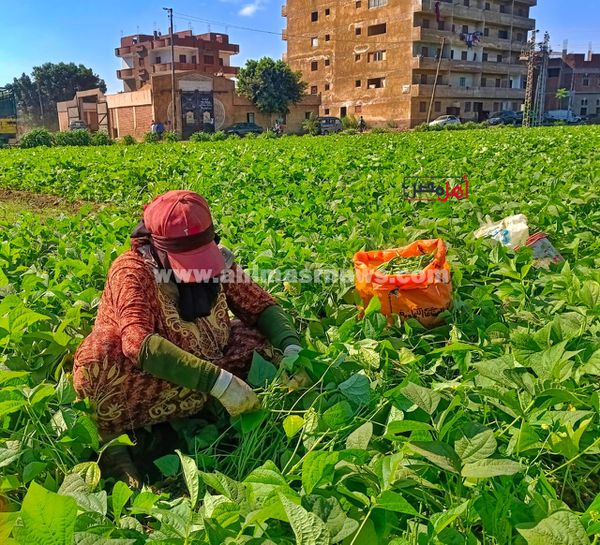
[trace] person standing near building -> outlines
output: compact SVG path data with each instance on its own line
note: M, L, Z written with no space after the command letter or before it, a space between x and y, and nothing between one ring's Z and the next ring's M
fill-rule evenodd
M361 114L360 120L358 126L359 130L361 133L365 131L366 129L366 123L362 115Z
M162 122L158 121L156 124L156 134L158 135L159 139L162 139L162 137L165 131L165 127Z

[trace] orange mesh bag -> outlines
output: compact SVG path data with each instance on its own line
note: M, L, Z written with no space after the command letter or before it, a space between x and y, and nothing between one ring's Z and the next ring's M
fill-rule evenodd
M366 307L374 295L381 301L381 313L391 318L393 314L398 314L402 319L415 318L425 326L432 326L439 323L438 315L449 308L452 302L452 288L450 268L446 260L447 249L443 240L439 239L419 240L399 249L359 252L354 256L355 278L356 289ZM377 269L383 264L397 257L417 257L428 253L434 256L432 261L419 273L405 274L387 274Z

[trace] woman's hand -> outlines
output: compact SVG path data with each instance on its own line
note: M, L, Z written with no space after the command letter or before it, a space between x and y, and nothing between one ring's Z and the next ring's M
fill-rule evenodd
M209 393L218 400L231 416L237 416L243 413L256 410L260 407L260 403L256 395L250 386L239 378L224 370L222 370L215 384Z

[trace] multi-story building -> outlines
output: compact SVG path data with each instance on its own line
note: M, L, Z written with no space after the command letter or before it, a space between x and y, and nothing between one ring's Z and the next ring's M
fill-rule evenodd
M546 110L571 109L576 115L594 117L600 117L600 54L588 53L587 57L583 54L569 54L563 50L562 56L549 59L548 76L546 91ZM557 89L566 89L570 95L563 98L557 98Z
M220 74L228 78L237 75L239 68L230 65L230 56L239 53L239 45L230 43L228 34L210 33L195 35L190 30L175 33L173 39L175 72L201 72L210 75ZM171 72L171 46L170 35L164 35L156 32L152 35L140 34L122 37L120 47L115 49L115 56L122 58L122 68L117 71L117 77L123 81L125 92L139 90L152 76Z
M301 71L311 94L321 95L321 115L363 115L368 124L390 124L402 127L414 126L441 115L452 114L467 120L482 120L496 110L519 110L524 101L527 69L520 57L535 22L530 16L530 9L538 0L288 0L282 11L288 22L283 36L287 43L286 59L293 69Z

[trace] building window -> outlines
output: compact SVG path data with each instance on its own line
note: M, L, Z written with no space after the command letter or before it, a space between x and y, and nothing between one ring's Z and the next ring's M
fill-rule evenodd
M213 65L214 63L214 57L212 56L204 55L204 64L209 65Z
M191 58L191 64L197 64L197 56L193 55ZM221 60L220 58L219 60Z
M506 30L499 30L498 33L498 37L501 39L508 39L508 31Z
M361 114L362 112L362 105L355 105L354 110L355 113L357 114Z
M466 77L460 77L459 84L460 87L466 87Z
M179 55L179 62L182 63L186 63L187 61L187 59L186 55Z
M472 103L470 102L465 102L464 107L464 108L465 113L470 113L472 108Z
M427 84L428 80L428 78L427 74L421 74L420 77L420 83L424 85Z
M311 22L317 22L318 20L318 11L313 11L311 14Z
M585 116L586 116L588 112L588 108L586 107L582 107L580 110L580 115Z
M445 30L445 21L441 20L439 21L438 22L438 30L443 31Z
M489 11L490 9L491 11L491 6L490 2L485 2L485 10Z
M487 85L487 78L483 77L481 79L481 87L486 87Z
M427 103L423 101L421 101L419 105L419 110L422 114L423 113L427 111Z
M371 78L367 80L367 87L370 89L382 88L385 87L385 78L381 77L379 78Z
M330 16L331 12L330 8L326 8L325 11L325 16Z
M434 106L434 111L437 113L441 112L441 101L435 101Z
M551 78L556 78L560 76L560 68L550 68L548 71L548 77Z
M340 117L346 117L347 115L347 107L345 106L340 108Z
M253 112L248 112L247 115L247 122L250 123L255 123L255 113Z
M386 59L386 51L384 50L379 50L381 51L376 51L372 53L369 53L368 58L368 62L378 62L385 61Z
M162 62L162 60L160 56L157 56L155 60L155 64L161 64Z
M501 79L499 78L497 78L495 82L495 84L496 88L500 88L501 86Z
M361 87L361 80L355 80L355 87Z
M311 64L311 71L317 71L318 69L318 61L312 61Z
M318 93L318 87L316 85L312 85L310 88L310 94L315 95L319 94Z
M362 34L362 28L360 27L356 27L355 30L355 35L359 36L360 35Z
M470 0L463 0L463 2L464 6L469 7L470 7Z
M355 54L355 61L360 61L361 59L361 54Z
M421 24L422 28L430 28L430 23L429 19L423 19Z
M482 60L483 62L487 62L488 60L488 54L487 52L483 52L482 55Z
M507 13L507 6L503 4L501 4L499 9L500 13Z
M311 46L314 48L318 47L318 37L312 37L311 40Z
M581 101L581 105L583 106L587 106L588 104L588 99L586 98L582 98Z
M467 34L469 32L469 28L468 25L463 25L462 28L462 32L463 34Z
M387 31L387 24L385 23L380 23L382 24L372 25L368 27L368 33L367 31L368 36L375 36L385 34Z
M388 1L389 0L368 0L368 7L369 9L381 7L387 5Z
M325 58L324 63L325 67L330 66L330 60L329 58Z
M325 108L324 110L324 114L326 115L330 115L330 110L329 108Z
M501 63L503 62L503 58L502 54L498 54L497 57L497 63Z
M306 120L311 119L312 115L312 112L310 111L305 111L305 118Z
M454 59L455 57L455 52L452 48L450 51L450 59Z
M325 91L330 91L331 87L329 83L326 83L324 87Z
M590 79L588 75L584 75L583 80L582 82L583 86L587 87L590 86Z
M358 9L362 7L362 3L361 0L356 0L355 7Z
M327 42L331 40L331 38L330 34L326 34L325 37L325 41L327 41Z
M484 28L484 36L487 37L489 36L489 28L485 27L487 28Z
M427 46L423 46L421 49L421 56L426 58L429 57L429 49Z
M461 60L466 61L468 59L467 55L468 55L467 51L462 51L461 54Z
M474 52L473 55L473 61L477 61L477 52Z

